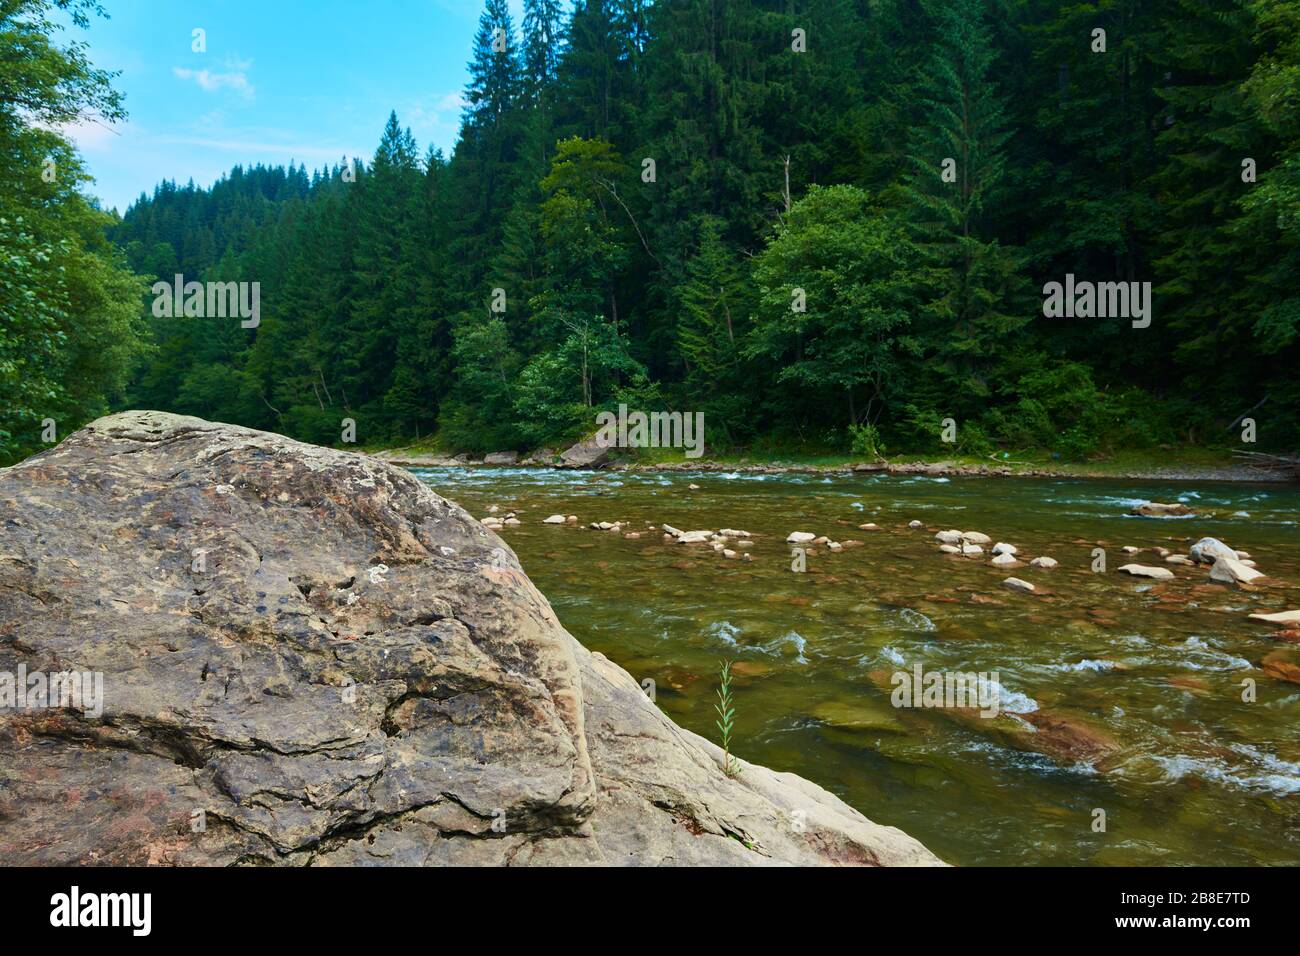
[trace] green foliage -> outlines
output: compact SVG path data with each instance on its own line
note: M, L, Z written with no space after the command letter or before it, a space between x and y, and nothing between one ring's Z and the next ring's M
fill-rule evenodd
M875 459L882 458L884 454L884 446L878 429L874 426L867 424L861 425L850 425L849 430L851 441L851 452L854 456Z
M739 774L740 768L738 763L731 753L732 735L734 728L735 707L731 689L731 662L724 660L720 666L720 685L717 691L718 702L714 705L717 716L715 723L720 733L724 756L724 770L727 776L733 777Z
M705 412L711 448L794 446L822 452L994 455L1039 449L1072 460L1174 442L1232 442L1226 424L1257 404L1262 446L1288 449L1300 442L1300 292L1300 3L1295 0L1118 0L1066 5L1038 0L808 0L795 5L759 0L590 1L525 0L521 35L504 0L487 0L473 43L462 133L451 157L425 153L392 115L371 158L321 169L237 167L207 190L163 182L108 229L122 256L103 245L104 218L78 197L75 153L49 129L94 109L114 118L121 104L79 49L49 43L56 8L88 16L93 3L0 2L0 133L7 158L0 187L5 273L0 279L3 454L31 451L41 417L85 418L111 402L183 410L332 443L349 416L366 443L438 434L447 447L477 451L558 443L590 432L597 412L617 405ZM143 277L260 281L262 325L153 319L121 257ZM1045 319L1038 290L1072 272L1081 280L1152 282L1155 321L1145 330L1116 319ZM50 186L37 175L47 155L69 174ZM809 53L793 53L787 39L795 26L808 30ZM1095 25L1107 29L1107 53L1089 49ZM957 422L956 447L940 439L947 418ZM506 290L505 312L490 311L494 288ZM1242 181L1244 157L1256 160L1257 181ZM504 53L491 45L498 27L509 39Z
M53 421L57 439L108 410L109 403L119 397L134 363L145 354L138 308L144 289L119 250L106 243L105 230L114 222L78 191L87 178L75 149L52 128L97 114L109 120L123 118L120 96L108 86L112 75L92 68L80 43L58 45L54 11L63 11L76 27L86 26L97 5L80 1L11 0L0 4L0 182L0 464L8 464L41 447L45 421Z

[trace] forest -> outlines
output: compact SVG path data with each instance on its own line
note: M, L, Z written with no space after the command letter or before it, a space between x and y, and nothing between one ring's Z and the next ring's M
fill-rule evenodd
M475 38L459 139L450 155L422 145L390 114L372 157L342 157L329 168L238 166L209 188L164 181L121 214L99 210L74 149L53 128L90 108L113 120L127 107L80 48L51 41L50 8L93 17L96 5L75 0L0 0L0 250L0 462L40 449L47 420L63 433L110 408L161 408L337 445L345 417L367 447L423 440L455 452L552 447L593 432L598 413L619 407L704 414L708 451L827 449L864 456L896 453L989 455L1034 448L1065 460L1176 446L1240 447L1242 416L1256 420L1258 449L1294 450L1300 437L1300 2L1296 0L585 0L525 0L519 24L503 0L487 0ZM150 286L174 278L260 284L260 321L154 316ZM1045 313L1045 288L1068 277L1093 283L1150 283L1150 322ZM944 420L956 422L955 447L941 441Z

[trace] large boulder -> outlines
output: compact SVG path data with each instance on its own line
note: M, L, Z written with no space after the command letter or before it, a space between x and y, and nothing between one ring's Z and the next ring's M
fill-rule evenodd
M131 412L99 420L48 451L0 473L0 673L94 672L103 675L102 705L0 710L0 865L29 864L934 864L937 858L897 829L878 826L815 784L742 761L738 777L726 776L718 747L670 722L626 672L568 635L503 540L410 474L370 457L300 444L280 436L155 412Z
M1191 560L1204 564L1212 564L1220 558L1227 558L1236 560L1238 556L1236 552L1221 541L1212 537L1204 537L1192 545L1189 550Z
M595 469L607 464L615 448L603 445L597 440L597 435L593 435L576 443L561 453L560 458L560 467L569 468L586 468Z

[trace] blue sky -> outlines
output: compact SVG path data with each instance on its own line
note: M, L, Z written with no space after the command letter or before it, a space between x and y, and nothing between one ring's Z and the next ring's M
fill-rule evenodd
M112 128L92 121L69 130L96 181L87 190L120 211L164 178L207 186L233 165L305 163L314 168L346 156L372 156L390 109L413 131L422 149L432 143L450 153L458 128L471 44L482 7L481 0L204 0L102 0L111 19L95 19L88 30L66 29L62 40L85 39L96 66L121 72L114 85L125 94L129 120ZM192 30L206 30L206 53L192 52ZM523 0L511 0L517 29Z

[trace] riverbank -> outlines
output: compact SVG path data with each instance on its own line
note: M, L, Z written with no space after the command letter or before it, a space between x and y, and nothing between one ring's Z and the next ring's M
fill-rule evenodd
M1062 462L1043 457L993 459L953 456L940 458L912 455L897 456L869 462L851 456L745 455L684 459L678 451L671 459L658 450L626 458L611 457L595 465L605 470L640 472L735 472L751 474L824 474L881 473L906 475L1105 479L1192 482L1261 482L1294 483L1297 478L1285 471L1248 465L1218 451L1193 448L1153 451L1126 451L1102 460L1079 463ZM450 455L413 445L399 448L379 448L369 452L380 459L404 467L508 467L563 468L557 455L540 452L524 457L509 452L479 457L466 454Z

